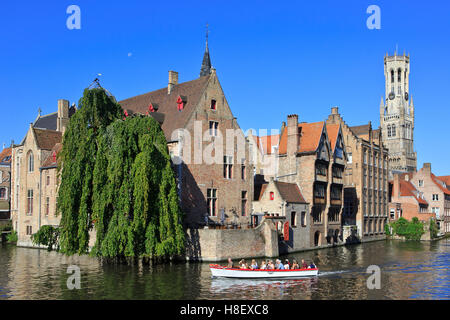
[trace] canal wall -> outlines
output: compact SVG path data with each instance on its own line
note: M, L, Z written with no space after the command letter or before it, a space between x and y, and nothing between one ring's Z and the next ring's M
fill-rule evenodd
M229 258L234 259L250 258L275 257L279 256L278 237L278 233L275 226L272 221L264 219L258 227L251 229L187 229L187 243L186 247L187 251L186 259L189 260L211 262L225 261Z

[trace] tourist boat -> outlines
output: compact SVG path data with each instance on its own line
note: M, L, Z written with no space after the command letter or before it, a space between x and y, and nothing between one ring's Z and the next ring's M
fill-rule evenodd
M234 268L230 268L223 266L218 265L210 264L210 269L213 277L239 278L243 279L246 278L250 279L263 278L293 278L308 277L317 276L319 271L317 268L311 269L278 270L242 269Z

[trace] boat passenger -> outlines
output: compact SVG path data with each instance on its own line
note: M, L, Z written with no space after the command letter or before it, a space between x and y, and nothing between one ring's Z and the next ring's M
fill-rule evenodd
M240 269L248 269L248 266L246 262L245 263L245 259L242 259L239 263Z
M284 269L288 269L286 270L290 269L290 264L288 259L285 259Z
M233 268L233 263L231 259L232 258L228 258L228 268Z
M307 269L308 267L307 263L302 259L302 267L303 269Z
M316 267L314 263L315 262L311 262L310 267L311 269L315 269Z
M276 262L276 269L280 270L284 270L285 269L283 263L282 265L281 260L277 259Z
M275 267L272 260L270 260L267 266L267 269L270 270L274 270L275 268Z
M263 270L267 269L266 261L264 259L261 264L260 269Z
M251 269L258 269L258 265L255 259L252 259L251 265Z
M298 269L300 268L296 260L294 258L291 268L293 270Z

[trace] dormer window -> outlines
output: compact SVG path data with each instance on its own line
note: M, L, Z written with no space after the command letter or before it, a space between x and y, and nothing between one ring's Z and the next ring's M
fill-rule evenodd
M178 111L180 111L181 112L184 108L187 100L186 97L182 96L179 96L177 100L177 107Z
M211 100L210 110L211 109L212 110L216 110L216 100L212 99L214 100Z

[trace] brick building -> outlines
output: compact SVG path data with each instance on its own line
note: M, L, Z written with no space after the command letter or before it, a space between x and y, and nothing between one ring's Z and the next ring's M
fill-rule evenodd
M431 212L431 208L428 202L425 198L423 192L418 191L410 179L411 179L414 173L407 173L405 174L394 174L394 179L391 184L392 184L389 207L389 219L392 221L397 220L402 217L410 221L416 216L419 220L419 221L426 222L431 218L436 219L436 213Z
M287 126L281 134L279 149L279 172L276 179L280 181L298 184L304 198L310 205L310 246L322 246L337 241L340 230L340 218L338 213L342 204L342 188L338 179L333 179L333 175L329 170L345 165L345 154L333 153L337 148L333 149L330 143L325 122L307 123L298 123L298 115L289 115L287 119Z
M344 181L344 209L342 222L344 226L356 226L358 237L362 240L380 239L385 237L384 227L387 222L388 216L388 176L389 172L388 165L388 150L380 145L381 139L381 130L372 130L371 123L367 125L353 127L349 127L345 122L339 113L336 106L332 111L327 120L327 124L340 124L343 136L343 140L348 159L343 179Z
M4 148L0 154L0 220L10 220L10 201L11 179L11 156L12 148Z
M169 71L168 87L127 99L119 102L124 110L145 114L157 111L165 117L162 125L173 161L178 183L178 190L182 209L185 214L185 225L193 228L209 223L233 223L245 226L250 223L251 205L253 198L253 166L248 160L249 146L245 136L231 110L219 81L216 70L212 68L207 44L199 78L179 84L177 71Z
M395 214L394 218L398 218L400 215L408 219L409 216L416 216L423 221L435 216L441 234L450 232L450 185L448 185L446 177L438 177L433 174L431 168L431 163L424 163L423 168L416 172L412 172L407 174L397 175L393 182L392 203L390 206L391 214ZM406 207L402 202L400 206L394 197L397 194L395 188L397 178L401 183L410 185L411 191L415 196L420 199L423 203L418 212L414 211L414 215L412 215L413 209Z
M77 109L73 106L69 108L68 100L58 100L58 112L43 116L39 114L35 121L30 124L27 134L20 145L14 145L12 149L11 178L12 189L11 198L11 207L13 228L18 233L18 246L32 246L31 235L35 233L44 225L59 225L60 217L56 216L57 179L56 156L61 147L62 136L70 117Z
M251 131L248 135L249 147L249 152L252 162L254 166L254 174L263 177L267 182L278 173L278 148L280 136L279 134L265 135L258 136L253 134Z

